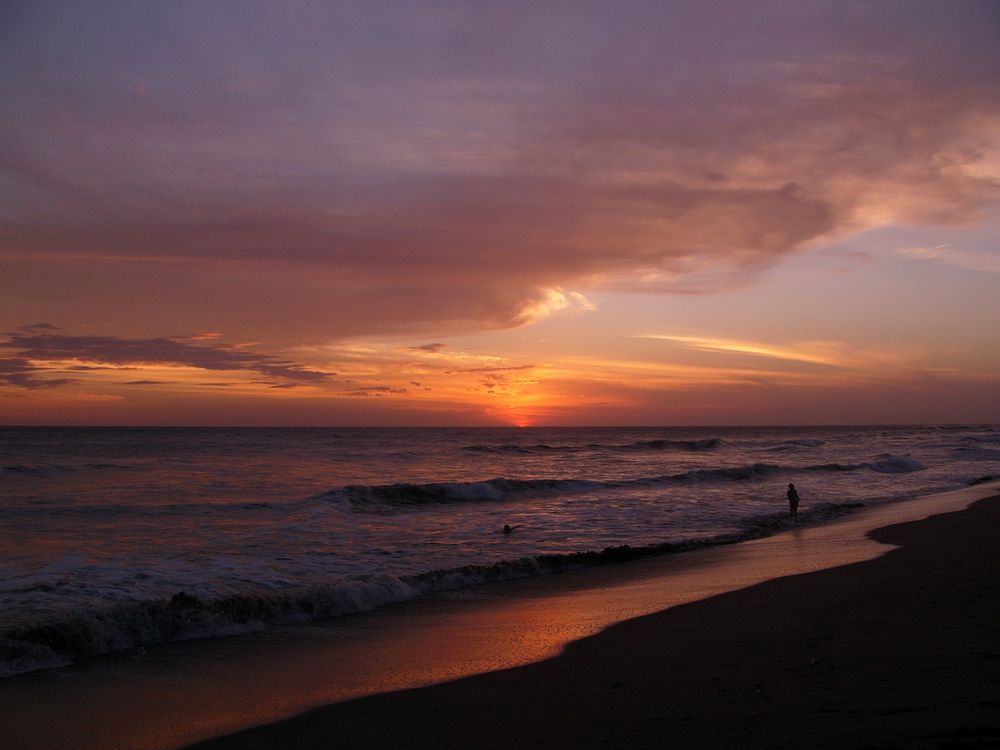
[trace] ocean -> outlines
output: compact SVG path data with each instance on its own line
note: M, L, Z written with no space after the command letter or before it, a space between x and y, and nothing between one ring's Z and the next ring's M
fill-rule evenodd
M0 677L64 665L81 658L165 642L228 635L374 609L432 592L745 540L848 513L855 508L966 486L987 477L1000 477L1000 426L730 428L274 428L0 428ZM803 501L797 519L788 519L785 487L794 481Z

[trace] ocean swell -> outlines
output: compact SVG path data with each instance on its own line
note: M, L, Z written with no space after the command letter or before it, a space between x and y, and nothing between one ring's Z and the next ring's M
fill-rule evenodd
M725 445L724 440L717 438L697 440L672 440L660 439L641 441L619 446L611 446L615 449L626 451L667 451L672 450L694 452L715 450Z
M480 444L465 446L461 449L469 452L506 454L539 454L559 452L574 453L585 451L602 451L606 450L621 451L682 451L695 452L716 450L726 444L721 438L714 437L705 439L691 440L680 440L658 439L638 441L626 444L612 444L592 443L584 445L552 445L544 444L524 445L518 444L488 445Z
M493 445L476 444L462 447L461 450L469 452L480 453L511 454L535 454L561 452L573 453L583 451L588 447L571 445L561 446L551 446L546 444L524 445L515 444Z
M821 447L827 443L821 439L802 438L789 440L765 449L771 452L780 452L799 451L803 449L809 449Z
M678 483L762 480L781 475L824 472L850 472L867 469L879 473L904 473L923 470L924 466L910 456L895 456L886 454L873 461L848 464L832 463L808 465L790 465L759 462L742 466L692 470L680 473L617 481L600 481L577 479L531 479L497 478L473 482L401 483L381 485L353 485L333 490L316 497L326 501L346 503L355 512L389 512L450 503L503 502L526 498L577 494L612 489L623 489Z
M63 464L51 464L31 465L23 464L5 465L0 468L4 474L16 476L28 476L42 478L54 477L82 471L113 471L134 469L134 466L114 463L96 463L92 462L76 466Z
M558 479L519 479L496 478L475 482L447 482L420 484L402 483L379 485L353 485L335 490L319 497L330 500L345 500L357 511L376 510L385 506L397 508L462 502L490 501L495 502L508 500L530 495L535 496L563 494L593 490L608 486L608 483L588 480Z

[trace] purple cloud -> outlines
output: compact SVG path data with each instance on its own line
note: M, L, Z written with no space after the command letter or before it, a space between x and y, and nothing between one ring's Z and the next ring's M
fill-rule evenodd
M305 368L293 362L270 355L222 346L192 345L166 338L130 339L106 336L80 336L45 334L12 333L0 347L15 352L17 357L0 360L0 377L10 384L26 387L50 387L68 384L71 380L39 379L35 374L52 370L44 364L72 360L80 360L120 368L130 368L145 365L179 365L214 371L246 371L259 373L271 378L298 384L322 384L330 382L333 374ZM131 384L151 384L156 381L131 381Z
M35 367L28 359L21 357L0 358L0 383L11 385L33 390L37 389L52 388L70 384L79 381L65 378L43 378L37 377L37 373L43 371Z
M598 285L653 292L712 292L742 283L810 243L886 221L952 223L970 220L994 184L976 169L987 162L1000 107L999 7L992 2L649 2L635 1L614 14L599 2L487 5L445 1L428 8L373 1L356 7L303 3L286 12L264 2L244 4L238 29L223 7L178 3L84 10L78 3L25 4L9 17L0 59L11 94L0 99L0 259L10 264L6 282L51 301L62 319L86 319L98 308L114 319L155 319L162 330L197 330L199 321L224 319L227 331L276 337L291 329L308 341L388 332L432 333L508 327L529 321L551 288Z

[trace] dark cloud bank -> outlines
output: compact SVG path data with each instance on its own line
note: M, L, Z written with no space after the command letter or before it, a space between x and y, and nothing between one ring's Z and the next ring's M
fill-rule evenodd
M27 330L9 333L4 341L0 341L0 352L6 350L15 356L0 358L0 383L32 389L56 387L73 383L75 379L44 377L48 373L60 369L59 363L75 360L118 368L158 365L186 366L211 371L240 371L257 373L275 381L273 385L284 387L299 385L317 385L331 382L332 374L309 369L274 356L246 351L225 346L193 345L166 338L144 339L128 339L106 336L75 336L32 332L40 326L24 326ZM163 381L133 380L126 385L155 385Z

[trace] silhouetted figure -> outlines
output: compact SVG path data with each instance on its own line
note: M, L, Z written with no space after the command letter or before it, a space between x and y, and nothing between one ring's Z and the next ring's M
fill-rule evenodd
M512 526L507 524L503 525L503 534L510 534L516 529L521 527L521 525Z
M789 513L790 517L795 517L797 514L799 503L799 496L793 483L789 483L788 487L787 496L789 504Z

